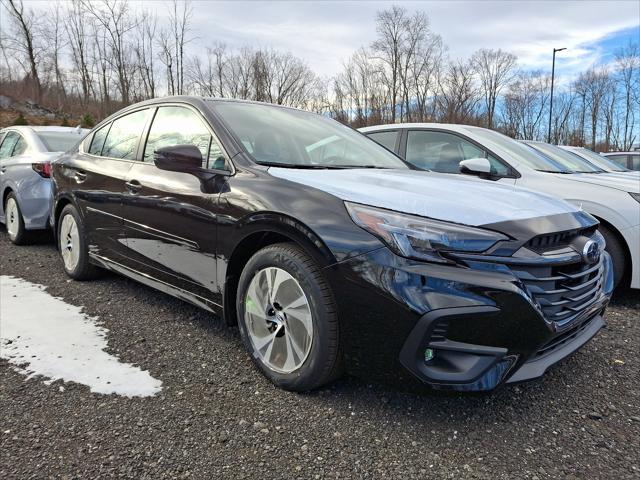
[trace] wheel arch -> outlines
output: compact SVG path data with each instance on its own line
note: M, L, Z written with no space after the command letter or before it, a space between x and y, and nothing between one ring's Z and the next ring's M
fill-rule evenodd
M336 262L335 257L323 241L310 229L305 225L290 217L278 214L262 213L241 223L242 227L249 230L235 246L227 262L225 275L223 297L223 311L225 323L231 326L236 325L236 298L239 279L243 269L249 259L258 251L267 246L278 243L292 243L297 245L312 257L322 268Z
M621 285L622 285L629 280L633 266L631 252L628 245L626 240L620 231L612 224L598 215L592 214L596 219L614 235L623 249L625 260L625 270L622 277L621 281Z
M58 223L60 215L62 211L66 206L70 204L74 204L71 198L65 196L61 196L56 202L54 210L53 223L52 227L54 239L57 245L58 237Z

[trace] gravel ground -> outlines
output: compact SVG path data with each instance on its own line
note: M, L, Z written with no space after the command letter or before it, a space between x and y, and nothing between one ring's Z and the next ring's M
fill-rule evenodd
M109 331L109 351L125 362L136 364L163 382L163 389L156 397L137 398L92 394L86 386L58 381L48 386L39 378L26 380L5 361L0 361L0 479L53 478L420 478L606 478L611 479L640 478L640 374L638 354L640 342L640 295L622 291L607 313L608 328L582 350L552 370L542 381L503 388L486 396L414 395L348 377L320 391L302 395L274 389L251 365L237 333L203 311L121 277L110 275L94 282L71 282L65 277L54 246L45 242L27 247L13 247L3 232L0 236L0 272L47 286L47 291L99 318Z

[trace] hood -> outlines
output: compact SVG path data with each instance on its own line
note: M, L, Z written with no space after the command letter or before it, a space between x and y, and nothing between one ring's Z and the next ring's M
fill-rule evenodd
M563 179L580 182L612 188L626 192L640 193L640 177L629 172L631 174L624 173L580 174L560 175Z
M378 170L368 169L312 170L271 167L268 172L274 176L324 191L343 200L446 221L475 226L506 221L577 212L578 208L557 198L515 186L475 181L466 177L410 170Z

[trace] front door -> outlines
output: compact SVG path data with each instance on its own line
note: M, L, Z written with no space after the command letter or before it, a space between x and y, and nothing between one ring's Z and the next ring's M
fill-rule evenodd
M460 135L454 133L434 130L408 130L406 141L406 150L400 153L406 161L421 169L427 169L435 172L455 174L460 174L459 165L460 161L475 158L485 158L489 161L491 168L491 180L496 180L507 183L515 184L515 178L511 177L509 167L501 161L496 158L477 144Z
M216 278L216 202L226 177L222 172L228 164L225 156L211 129L197 111L182 105L159 106L152 121L144 149L142 162L137 162L128 173L127 182L129 190L124 200L123 216L129 257L137 262L140 270L156 279L219 304L220 293ZM197 146L203 156L203 169L208 170L209 178L205 179L188 173L160 170L153 162L154 152L160 147L189 144Z

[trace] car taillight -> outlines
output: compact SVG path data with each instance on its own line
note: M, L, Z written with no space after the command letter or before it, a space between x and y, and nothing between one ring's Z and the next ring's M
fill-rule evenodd
M44 163L32 163L32 169L42 177L45 178L50 178L51 174L51 167L50 163L46 162L42 162Z

